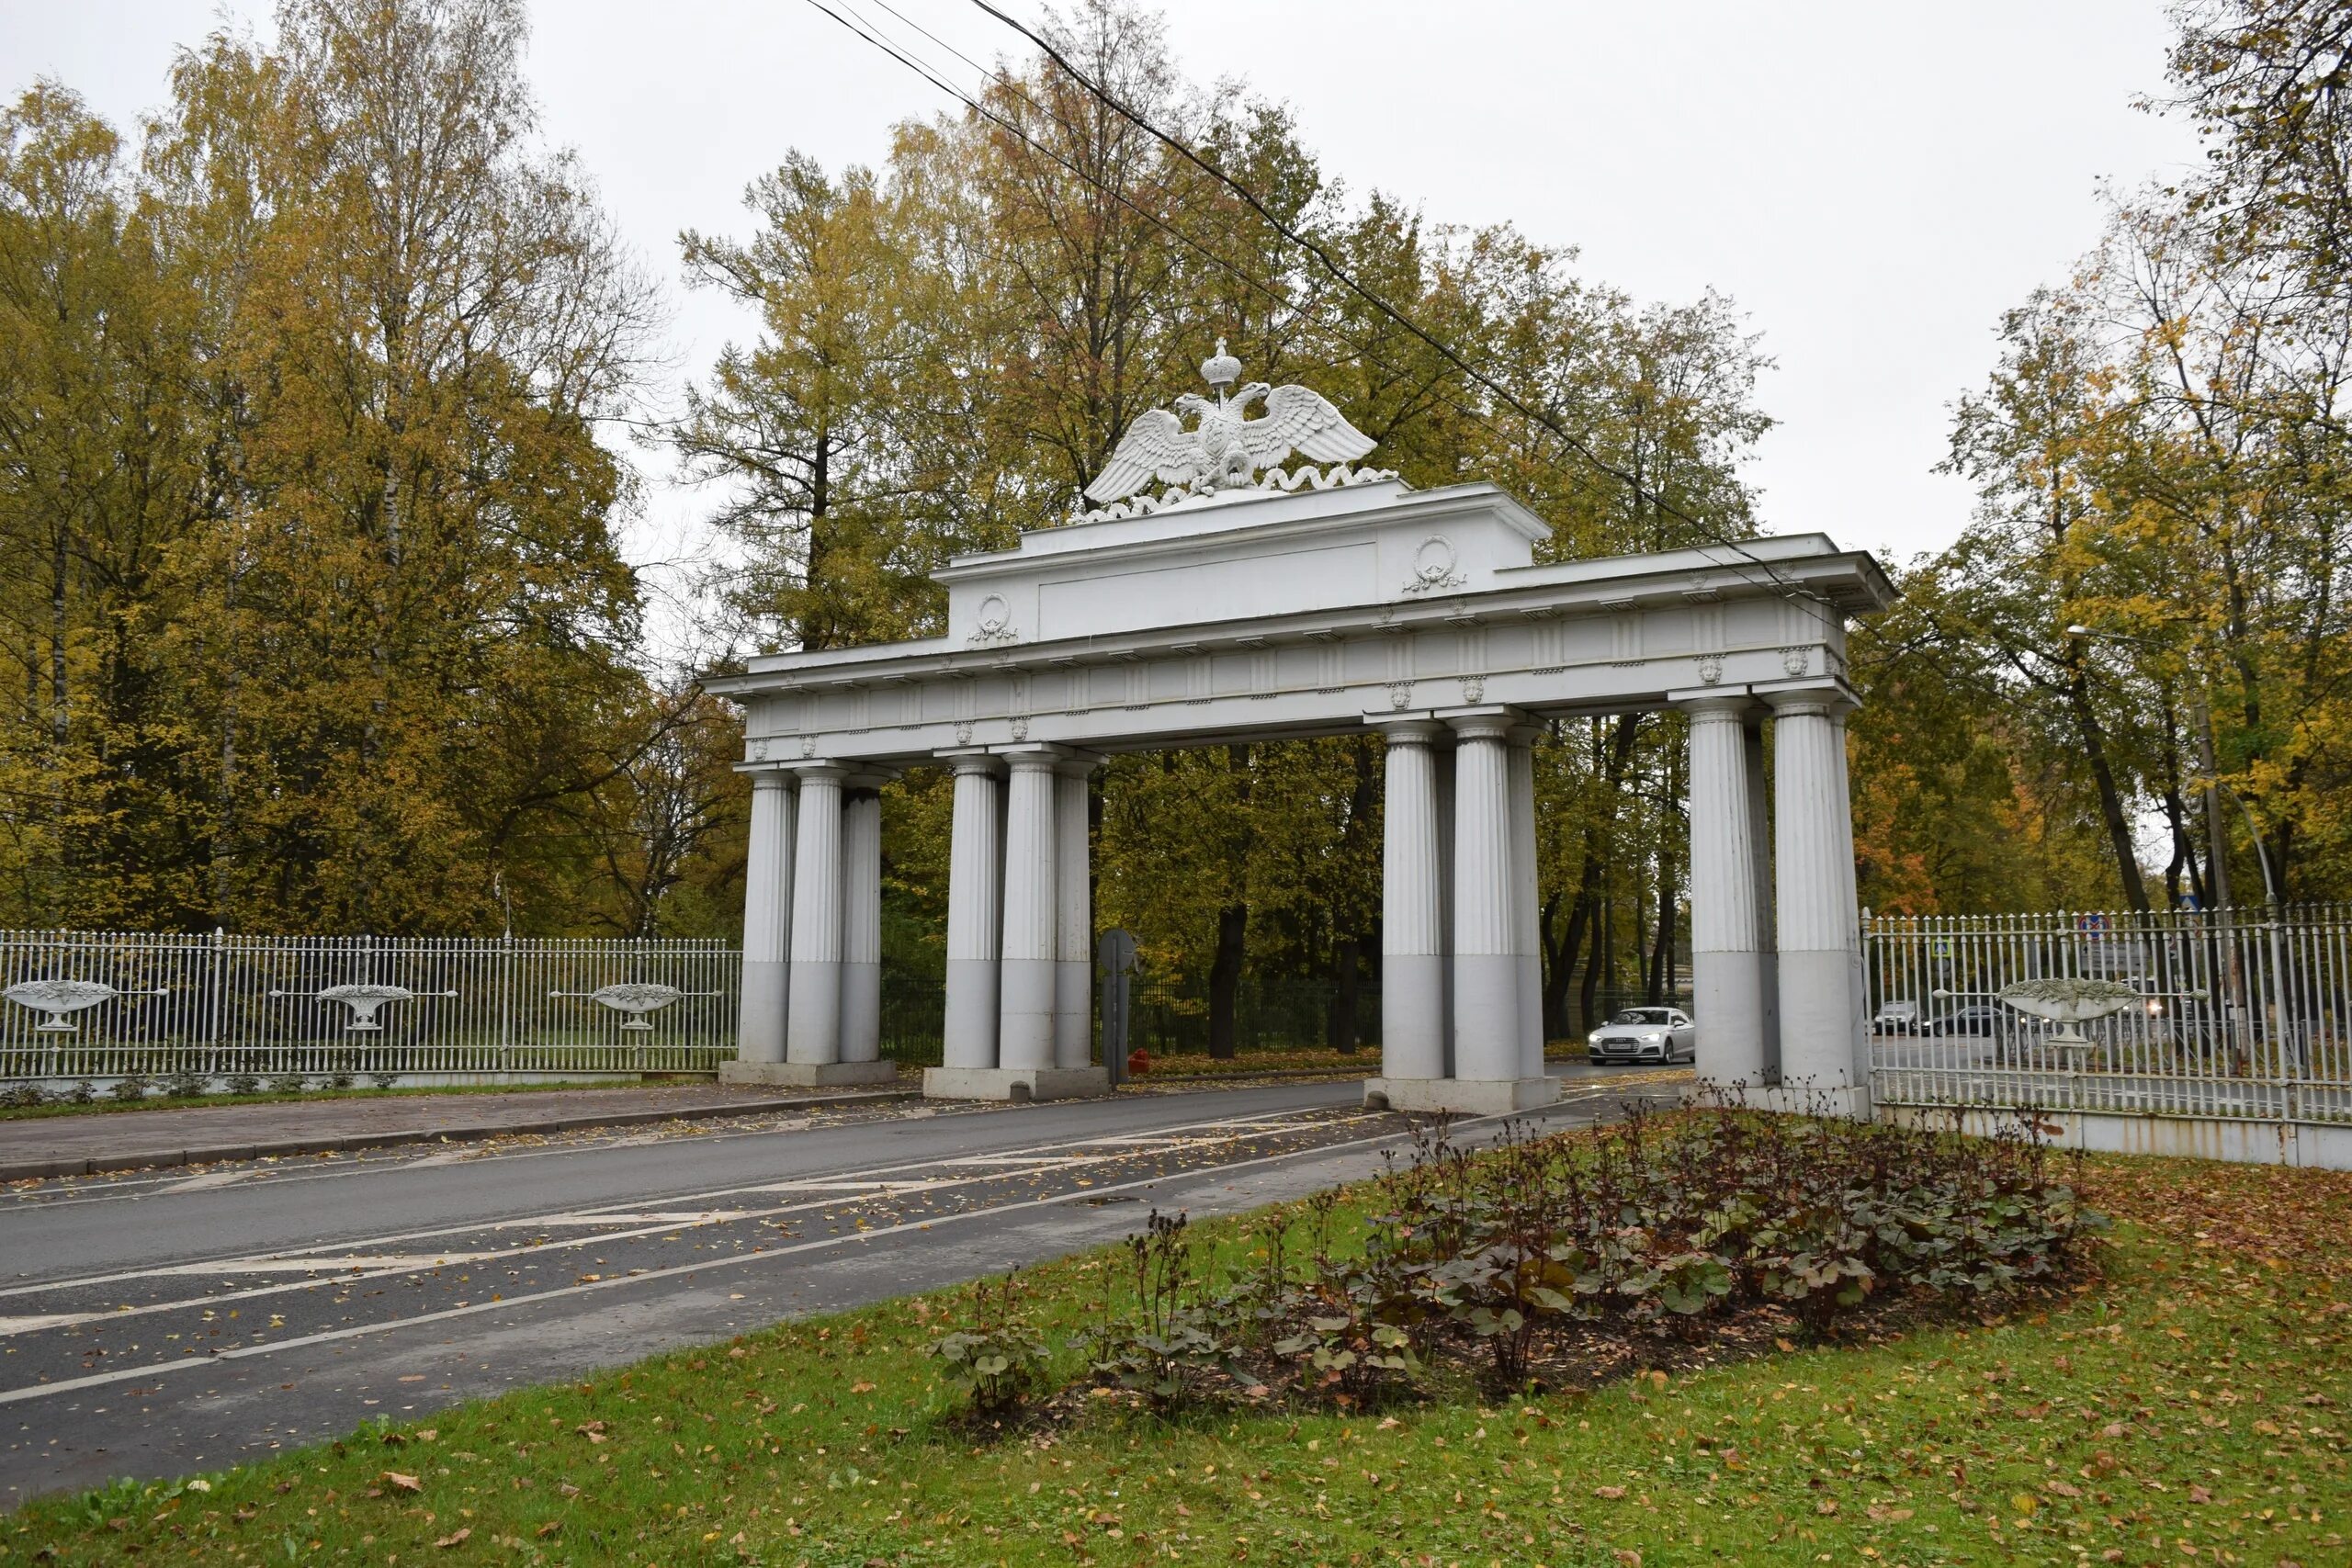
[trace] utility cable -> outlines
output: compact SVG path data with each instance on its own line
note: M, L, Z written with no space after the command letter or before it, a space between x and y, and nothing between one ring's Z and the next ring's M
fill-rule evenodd
M1738 551L1790 592L1808 599L1819 596L1787 581L1737 540L1713 525L1683 512L1644 486L1637 477L1610 463L1549 415L1533 409L1351 275L1319 243L1286 223L1241 181L1123 102L1063 55L1047 39L987 0L970 0L977 8L1020 34L1098 101L1229 189L1277 233L1309 255L1338 283L1444 358L1463 375L1529 421L1544 428L1598 471L1625 485L1638 502L1646 499L1653 508L1713 536L1717 544Z
M1767 586L1790 598L1821 604L1821 595L1792 581L1722 528L1674 506L1634 477L1607 461L1553 418L1530 407L1351 276L1321 246L1274 217L1254 193L1108 94L1038 36L982 0L973 0L982 10L1023 34L1097 100L1234 191L1276 233L1312 254L1327 272L1377 311L1436 351L1458 373L1558 440L1596 471L1624 485L1638 502L1646 502L1660 514L1679 520L1763 573ZM1297 309L1290 291L1259 278L1038 141L1026 129L944 79L944 73L885 35L881 28L852 8L851 0L808 0L808 5L855 36L1205 260L1283 308ZM989 70L882 0L874 3L977 71ZM1342 333L1333 333L1341 342L1389 375L1409 380L1413 374ZM1076 129L1000 73L988 72L1039 113L1075 136ZM1432 388L1434 398L1464 416L1494 429L1492 414Z

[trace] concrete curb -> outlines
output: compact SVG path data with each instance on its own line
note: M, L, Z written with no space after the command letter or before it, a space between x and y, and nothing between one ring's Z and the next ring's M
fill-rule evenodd
M582 1130L706 1120L919 1100L919 1089L898 1089L810 1096L799 1096L667 1110L597 1112L528 1122L387 1131L175 1149L132 1149L97 1156L38 1159L0 1165L0 1182L267 1157L356 1151L424 1143L465 1143L514 1135L549 1134Z

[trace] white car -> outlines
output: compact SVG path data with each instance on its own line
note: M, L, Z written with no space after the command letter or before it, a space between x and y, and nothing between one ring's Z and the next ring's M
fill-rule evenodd
M1674 1008L1644 1006L1622 1010L1588 1036L1588 1059L1594 1064L1619 1063L1695 1061L1695 1029L1690 1016Z

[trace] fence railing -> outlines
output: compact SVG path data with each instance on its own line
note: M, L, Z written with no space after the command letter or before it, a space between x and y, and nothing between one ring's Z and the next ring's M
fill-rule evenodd
M2034 1106L2066 1111L2275 1121L2352 1122L2352 906L2322 905L2213 911L2096 912L1943 917L1864 917L1862 937L1873 1029L1873 1095L1887 1104ZM2022 980L2076 976L2124 984L2140 997L2119 1012L2079 1026L2087 1046L2052 1042L2059 1026L2027 1017L1997 1000L2002 989Z
M71 1032L41 1028L46 1015L24 1005L0 1007L0 1079L99 1079L188 1072L217 1079L284 1075L433 1077L710 1071L733 1055L741 954L733 944L715 940L503 939L195 935L0 931L0 986L54 979L104 982L121 995L70 1014ZM648 1029L623 1029L629 1017L580 995L626 981L669 985L686 995L642 1017ZM417 995L379 1007L377 1030L353 1030L354 1010L314 993L351 984L400 986Z

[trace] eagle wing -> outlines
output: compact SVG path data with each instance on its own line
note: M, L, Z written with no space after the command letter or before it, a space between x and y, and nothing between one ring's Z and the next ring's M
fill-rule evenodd
M1175 485L1193 479L1201 469L1204 455L1197 435L1185 431L1177 414L1167 409L1153 409L1140 414L1126 429L1101 474L1085 489L1086 497L1101 504L1114 502L1133 494L1153 478Z
M1285 459L1294 449L1317 462L1352 461L1369 452L1376 443L1351 425L1331 402L1308 388L1294 384L1275 387L1266 395L1265 416L1241 424L1241 441L1261 468L1272 468Z

